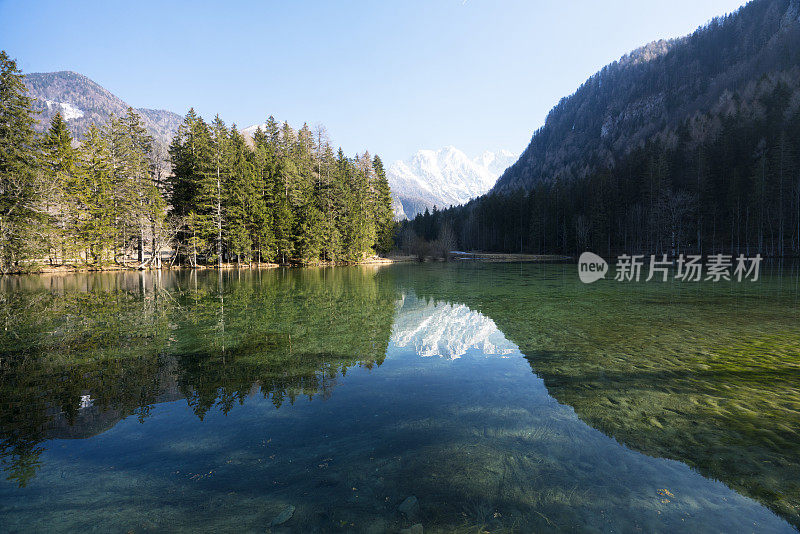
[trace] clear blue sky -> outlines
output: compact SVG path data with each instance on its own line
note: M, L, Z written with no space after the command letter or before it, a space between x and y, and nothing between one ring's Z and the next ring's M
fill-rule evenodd
M0 0L0 46L17 59L24 72L74 70L91 78L135 107L165 108L182 114L193 105L206 119L218 112L226 122L246 126L262 121L270 114L294 125L325 123L334 142L351 154L366 149L381 154L385 160L404 159L419 149L454 145L473 156L486 149L522 150L558 99L573 92L588 76L632 49L653 40L687 34L716 15L736 10L743 0L600 1L592 0L429 0L297 2L230 1L226 2L120 1L64 1Z

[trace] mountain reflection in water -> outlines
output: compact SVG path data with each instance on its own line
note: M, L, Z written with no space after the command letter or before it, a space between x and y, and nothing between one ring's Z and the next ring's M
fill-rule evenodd
M471 310L466 305L421 300L410 294L404 294L398 306L392 330L391 342L400 347L412 347L419 356L437 356L452 360L459 358L469 351L477 351L486 355L508 355L518 351L517 347L505 338L491 319Z

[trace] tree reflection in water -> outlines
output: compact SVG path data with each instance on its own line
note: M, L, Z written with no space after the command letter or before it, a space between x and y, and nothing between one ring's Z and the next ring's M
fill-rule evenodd
M133 413L144 422L155 403L185 398L200 419L215 405L225 413L251 395L269 396L276 408L301 396L329 396L339 374L344 375L349 367L381 365L390 335L396 297L388 272L366 268L341 269L310 269L275 272L247 271L214 272L118 273L30 277L5 277L0 280L0 301L4 314L0 339L2 370L0 414L0 453L7 476L23 486L36 474L44 441L54 438L90 437L106 430Z

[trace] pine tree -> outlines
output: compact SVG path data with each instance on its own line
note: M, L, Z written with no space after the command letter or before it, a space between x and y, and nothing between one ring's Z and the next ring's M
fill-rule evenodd
M357 157L348 174L350 190L350 202L349 211L351 218L351 230L349 248L348 261L355 262L361 261L366 255L372 252L371 248L375 241L375 228L373 212L375 206L376 192L374 185L372 163L368 153Z
M152 138L148 133L140 117L132 108L128 108L126 115L118 119L112 117L110 127L110 138L111 160L113 172L113 202L115 207L117 234L122 237L123 250L127 250L131 242L135 244L139 265L145 265L144 254L147 235L154 225L164 220L166 204L156 184L155 171L152 158Z
M62 264L66 260L67 250L73 248L69 231L74 228L77 217L77 203L75 196L77 152L72 146L72 137L60 113L56 113L51 122L42 144L42 170L46 178L45 182L50 184L49 190L43 192L45 211L52 215L52 227L49 232L48 243L51 265L60 254Z
M378 252L387 253L391 251L394 245L394 239L395 227L393 215L392 201L390 188L382 161L379 156L375 155L373 159L373 167L376 177L377 202L374 211L377 228L376 229L376 238L375 247Z
M196 113L192 107L188 112L180 126L170 146L170 154L173 172L167 179L171 208L173 212L186 217L194 207L202 174L210 164L211 158L210 147L211 143L209 130L207 124Z
M289 191L290 183L295 179L296 169L292 161L284 158L279 164L276 170L276 178L274 182L272 211L273 215L273 233L275 240L276 254L282 263L286 263L294 251L293 231L294 227L294 216Z
M74 224L75 235L82 245L86 247L86 261L97 266L103 266L106 258L106 251L113 246L115 238L114 218L113 187L109 141L100 129L92 124L84 139L79 152L80 165L70 188L70 200L74 202L78 214Z
M296 136L294 131L288 123L285 120L280 131L280 138L278 142L279 155L283 157L290 158L294 155L296 148Z
M229 135L227 128L219 116L215 116L210 131L209 159L200 162L198 180L196 185L197 191L193 205L199 227L199 235L205 241L214 245L212 257L220 268L223 260L223 228L225 224L223 209L223 202L228 178L227 167L225 159L228 151Z
M341 235L338 226L340 217L343 210L341 191L337 179L336 164L331 146L326 142L320 156L318 176L319 183L317 187L316 196L317 207L322 217L320 232L320 251L323 261L336 262L342 254Z
M38 164L36 150L36 138L33 128L36 121L33 117L32 100L27 94L22 75L15 62L4 51L0 51L0 272L6 272L20 266L20 262L29 258L38 250L43 237L37 233L37 227L45 218L36 205L41 196L37 190L36 169Z
M270 115L267 120L265 128L265 135L269 143L276 149L279 147L280 141L280 131L278 123L272 115Z
M339 226L343 244L343 257L346 262L357 262L362 260L369 251L374 239L374 224L370 217L371 202L370 181L371 162L365 166L364 157L358 156L352 161L345 157L341 149L339 149L336 166L337 170L337 186L343 200L342 212L339 219Z
M238 264L242 259L250 260L254 239L258 239L258 233L253 227L259 202L261 198L255 179L253 164L249 155L249 151L242 136L236 129L235 124L230 132L226 161L226 174L229 178L229 183L225 193L226 240L229 245L231 254L235 256Z
M272 207L273 203L275 159L274 146L271 142L269 136L258 128L254 135L253 162L254 185L257 194L252 207L251 233L254 247L254 253L259 263L265 260L273 260L275 253L275 238L273 230L273 218Z
M203 254L208 244L204 238L201 217L198 212L198 204L201 184L205 174L212 165L211 134L207 124L192 108L188 112L170 146L170 154L173 172L167 179L168 189L172 213L185 221L186 228L178 233L179 247L186 251L190 264L194 267L198 266L197 259L199 254Z

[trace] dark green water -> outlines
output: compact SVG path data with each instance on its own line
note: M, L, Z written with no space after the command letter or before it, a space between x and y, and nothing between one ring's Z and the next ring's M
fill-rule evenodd
M800 280L796 269L769 268L758 283L579 283L574 265L428 264L383 267L224 272L130 273L0 278L0 462L0 532L398 532L419 522L426 532L793 532L800 524ZM406 515L397 509L411 495L418 502ZM280 525L271 524L289 506L295 511Z

